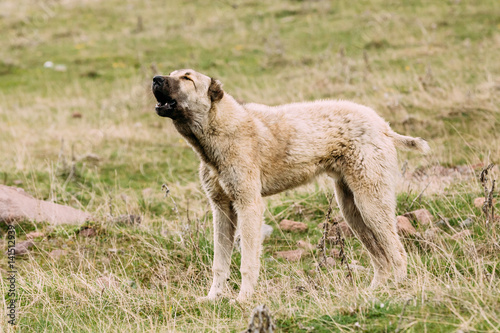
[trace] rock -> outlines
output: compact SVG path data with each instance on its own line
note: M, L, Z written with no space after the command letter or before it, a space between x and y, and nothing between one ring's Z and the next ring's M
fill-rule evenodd
M462 231L457 233L452 236L451 239L456 240L461 240L465 238L470 237L472 234L473 233L469 230L464 230Z
M470 226L474 223L474 219L470 217L467 218L459 223L460 226L462 227L466 227Z
M426 225L430 224L433 220L433 217L431 213L426 209L419 209L414 211L406 213L403 216L407 217L408 219L417 221L418 223L422 225Z
M68 252L69 251L59 249L55 249L57 250L54 250L49 253L49 257L56 260L60 258L62 256L66 256Z
M97 235L97 233L95 229L91 228L85 228L87 229L80 230L79 235L83 237L93 237Z
M330 255L334 258L339 258L341 257L340 250L336 249L337 248L332 248L330 251Z
M446 222L444 219L440 219L439 221L435 223L435 226L438 227L443 228L447 226L447 221L448 223L447 219Z
M97 154L91 153L89 153L80 158L82 159L80 160L84 160L88 162L93 162L95 163L100 161L102 159Z
M72 114L72 118L82 118L82 114L79 112L75 112Z
M332 257L327 257L326 260L326 265L329 266L333 267L337 266L337 261Z
M30 248L31 249L34 245L34 242L31 240L27 240L22 242L16 243L16 245L14 247L15 251L15 255L24 255L28 253Z
M136 224L140 224L142 221L142 217L138 215L131 214L131 215L126 214L115 217L111 217L109 220L110 223L121 223L133 225Z
M479 197L474 199L474 206L478 208L480 208L484 205L485 199L485 197Z
M349 268L353 271L359 271L357 272L366 271L369 269L365 267L358 264L349 264Z
M397 221L396 223L398 234L403 235L413 235L417 232L413 226L408 218L404 216L397 216Z
M274 229L273 228L273 227L264 223L263 222L261 229L261 236L262 240L263 240L270 237L271 236Z
M281 229L285 231L304 232L308 230L308 228L307 224L300 222L293 221L285 219L281 221L279 225Z
M154 192L155 191L151 188L146 188L142 190L142 193L143 197L147 197L151 196Z
M347 223L347 222L344 221L331 226L328 232L328 237L336 237L339 231L344 238L350 238L355 236ZM325 224L321 223L319 226L323 228Z
M304 252L304 250L302 249L298 249L296 250L282 251L276 252L276 254L277 258L281 258L285 259L289 261L299 261L301 258Z
M27 234L26 233L26 238L29 239L42 238L46 235L44 233L36 231L32 232L31 232Z
M441 231L441 229L437 227L432 227L424 231L423 237L425 240L433 242L437 239L438 235Z
M105 288L117 287L121 284L112 276L102 276L97 279L97 283L100 287Z
M23 189L0 185L0 220L9 224L24 220L37 221L41 222L44 221L55 225L66 224L79 224L91 219L90 214L74 208L49 202L38 200L26 193Z
M311 251L312 250L313 250L317 247L304 240L300 240L297 242L297 246L300 248Z
M479 197L474 199L474 206L478 208L482 208L486 200L485 197ZM493 199L493 204L497 203L496 202L496 199Z

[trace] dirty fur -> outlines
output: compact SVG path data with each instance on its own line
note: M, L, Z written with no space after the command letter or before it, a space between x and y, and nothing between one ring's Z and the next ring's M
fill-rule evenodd
M259 276L261 240L260 233L264 208L262 198L302 185L325 173L334 179L336 199L346 221L369 252L374 270L372 287L382 284L393 274L397 282L406 276L407 266L406 252L397 234L395 214L395 189L398 170L396 148L411 149L424 153L430 150L425 140L398 134L371 108L348 101L332 100L288 104L273 107L252 103L242 105L224 91L219 81L189 69L173 71L169 76L155 77L152 90L159 102L156 108L158 115L172 118L176 129L183 135L200 157L200 179L211 205L214 221L214 245L213 282L206 299L215 299L222 295L229 273L230 261L236 227L240 228L242 253L241 268L242 282L237 301L244 301L253 294Z

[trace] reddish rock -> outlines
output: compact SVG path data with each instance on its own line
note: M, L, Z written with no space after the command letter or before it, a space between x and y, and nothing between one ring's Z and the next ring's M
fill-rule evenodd
M457 240L461 240L465 238L470 237L472 234L470 230L464 230L462 231L457 233L452 236L451 239Z
M304 240L300 240L297 242L297 246L303 249L308 250L313 250L317 247Z
M35 231L33 232L29 232L31 233L26 234L26 238L29 239L41 238L45 236L45 234L41 232Z
M482 208L486 200L485 197L479 197L474 199L474 206L478 208ZM493 204L497 203L496 202L496 199L493 199Z
M430 224L433 220L434 219L431 213L426 209L419 209L414 211L403 214L403 215L411 220L414 220L418 222L418 223L422 225L426 225Z
M79 112L75 112L72 114L72 118L82 118L82 114Z
M479 197L474 199L474 206L478 208L480 208L484 205L485 199L485 197Z
M408 218L404 216L397 216L397 223L396 221L397 230L400 235L413 235L417 232L413 226Z
M91 218L90 215L80 210L67 206L57 204L36 199L28 194L23 189L0 185L0 220L9 224L24 220L47 222L57 225L62 224L80 224Z
M95 229L91 228L88 228L81 230L79 233L80 236L85 237L93 237L97 235L97 233Z
M299 261L301 258L304 252L304 250L302 249L298 249L296 250L282 251L276 252L276 254L277 258L281 258L285 259L289 261Z
M62 256L66 256L68 252L65 250L57 249L55 250L54 250L49 253L49 257L53 258L54 259L58 259Z
M304 232L308 230L308 228L307 224L300 222L293 221L285 219L281 221L279 225L281 229L285 231Z

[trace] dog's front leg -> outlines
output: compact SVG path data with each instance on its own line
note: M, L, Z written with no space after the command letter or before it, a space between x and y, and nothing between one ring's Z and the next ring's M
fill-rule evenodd
M212 300L216 299L221 295L229 277L230 271L230 264L236 225L236 215L231 203L228 201L221 201L215 202L212 198L211 203L213 212L214 230L214 245L213 274L213 281L207 299Z
M259 192L252 199L248 200L235 202L235 206L238 218L238 224L240 225L241 239L241 265L240 270L242 277L242 282L240 292L236 300L240 302L247 300L253 294L259 274L260 266L261 238L261 230L263 211L264 210L261 196Z
M211 206L213 214L214 234L214 254L212 272L213 270L213 281L209 292L206 297L199 298L199 300L213 300L218 298L222 293L230 274L230 264L237 219L236 213L232 202L220 185L217 174L206 165L201 163L200 170L200 177Z

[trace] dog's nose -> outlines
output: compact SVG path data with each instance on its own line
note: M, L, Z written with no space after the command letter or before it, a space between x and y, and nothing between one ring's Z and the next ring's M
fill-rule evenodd
M163 76L155 76L153 79L153 83L160 85L161 84L165 81L164 80Z

